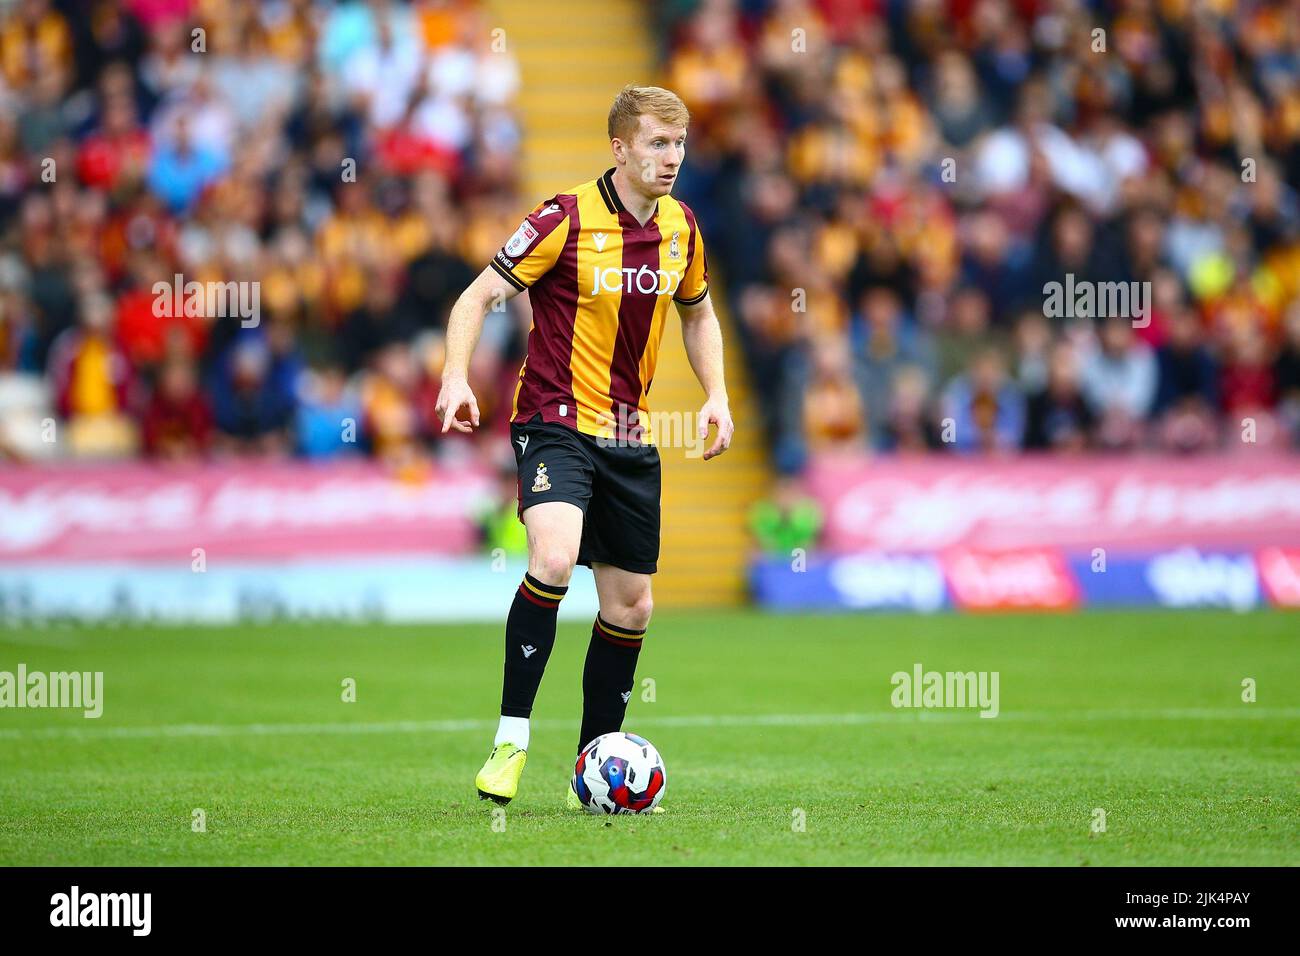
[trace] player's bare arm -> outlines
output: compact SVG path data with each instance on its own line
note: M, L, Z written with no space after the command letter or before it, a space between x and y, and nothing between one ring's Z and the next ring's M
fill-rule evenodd
M702 456L706 461L723 453L730 445L734 430L725 383L723 357L723 343L720 325L708 294L702 300L692 305L677 304L681 319L683 340L690 364L706 395L706 399L698 418L698 436L702 440L707 438L710 424L715 425L718 430L713 442Z
M458 299L449 315L446 345L446 356L441 387L434 410L443 421L442 434L454 427L458 431L468 433L480 424L480 415L476 400L468 383L468 370L470 359L480 337L487 309L512 298L519 292L490 267L486 267ZM463 421L457 416L462 408L468 409L469 421Z

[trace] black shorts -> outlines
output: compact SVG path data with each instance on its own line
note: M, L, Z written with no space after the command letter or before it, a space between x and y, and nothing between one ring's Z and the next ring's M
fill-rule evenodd
M578 563L589 567L593 562L606 563L634 573L655 574L660 545L661 468L659 452L654 445L602 446L596 438L564 425L544 422L538 414L527 422L510 424L519 478L519 514L536 503L565 500L583 509L584 521Z

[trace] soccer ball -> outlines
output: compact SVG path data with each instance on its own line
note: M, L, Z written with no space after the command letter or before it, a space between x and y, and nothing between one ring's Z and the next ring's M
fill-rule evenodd
M615 732L599 736L584 747L578 756L571 786L587 811L594 814L651 813L659 803L666 789L666 773L662 759L654 746L647 740L634 734Z

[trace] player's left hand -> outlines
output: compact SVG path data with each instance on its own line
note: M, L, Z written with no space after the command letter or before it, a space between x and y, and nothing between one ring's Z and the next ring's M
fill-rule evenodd
M703 459L706 461L723 453L730 445L734 430L732 418L726 399L709 399L701 408L698 421L698 435L701 440L707 439L710 424L717 424L717 434L713 444L703 453Z

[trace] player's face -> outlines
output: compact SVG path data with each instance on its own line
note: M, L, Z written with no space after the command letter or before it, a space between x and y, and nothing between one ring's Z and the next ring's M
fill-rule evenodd
M656 198L670 193L685 157L686 127L669 126L651 115L641 115L637 132L631 143L625 145L628 167L628 178L640 188L646 196Z

